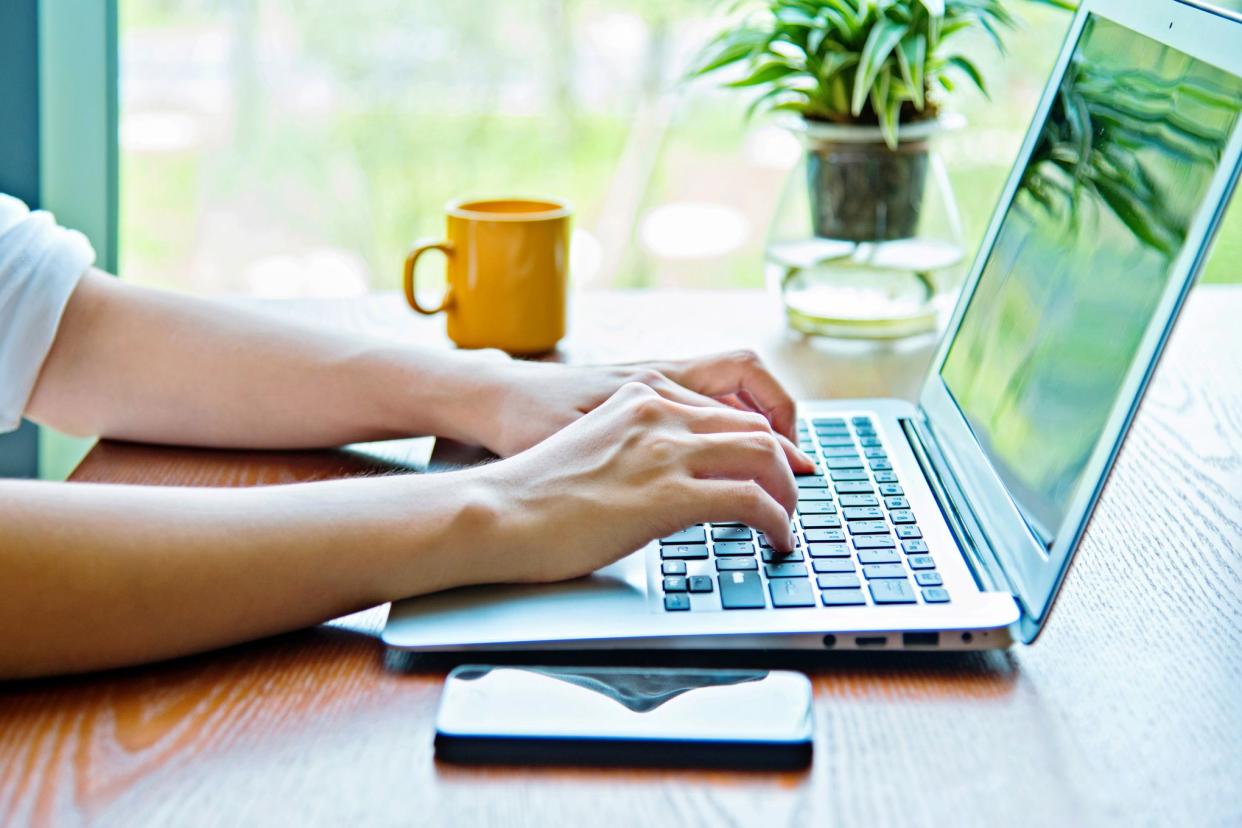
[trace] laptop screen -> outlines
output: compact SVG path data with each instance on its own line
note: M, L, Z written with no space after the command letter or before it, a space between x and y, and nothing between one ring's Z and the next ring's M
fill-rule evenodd
M1088 17L941 369L941 378L1031 529L1050 547L1066 520L1072 499L1084 483L1088 463L1117 404L1121 389L1213 177L1242 104L1242 79L1102 17Z

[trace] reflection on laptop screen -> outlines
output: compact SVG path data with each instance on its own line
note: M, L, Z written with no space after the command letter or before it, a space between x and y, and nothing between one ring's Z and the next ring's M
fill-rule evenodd
M943 381L1032 529L1050 546L1063 523L1131 365L1209 185L1242 104L1242 79L1105 19L1089 17L940 373Z

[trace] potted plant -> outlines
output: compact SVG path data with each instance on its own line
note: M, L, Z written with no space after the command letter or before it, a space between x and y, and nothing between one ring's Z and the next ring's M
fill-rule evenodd
M960 47L965 32L980 32L1003 50L1001 34L1017 22L1003 0L739 0L727 25L708 43L690 70L690 77L727 73L726 87L758 92L747 112L777 112L802 141L805 158L776 211L767 249L769 281L780 291L791 327L806 333L889 339L933 330L950 304L964 254L955 200L929 140L956 120L942 110L940 96L963 79L988 94L980 68ZM1029 0L1070 9L1072 0Z
M725 83L727 87L760 90L749 111L764 110L796 114L807 149L807 174L813 224L817 237L859 242L907 238L915 233L928 165L928 137L936 131L940 109L937 92L952 90L958 75L987 93L982 73L968 56L954 49L961 33L980 29L1000 48L1000 32L1015 21L1000 0L756 0L740 4L740 14L710 42L690 73L694 77L742 67L744 76ZM1063 6L1065 0L1044 0Z

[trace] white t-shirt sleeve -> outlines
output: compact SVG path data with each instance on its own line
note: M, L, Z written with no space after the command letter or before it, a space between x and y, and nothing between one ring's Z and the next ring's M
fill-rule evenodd
M52 214L42 211L30 212L21 200L0 193L0 433L17 428L54 339L65 307L81 276L95 261L94 250L83 234L57 226Z

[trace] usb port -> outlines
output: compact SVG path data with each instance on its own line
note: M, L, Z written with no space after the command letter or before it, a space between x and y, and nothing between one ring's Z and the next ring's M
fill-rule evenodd
M856 646L860 648L884 647L887 642L887 636L858 636L855 640Z
M937 647L939 643L939 632L907 632L902 634L902 641L904 646L931 647Z

